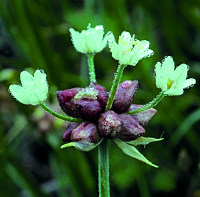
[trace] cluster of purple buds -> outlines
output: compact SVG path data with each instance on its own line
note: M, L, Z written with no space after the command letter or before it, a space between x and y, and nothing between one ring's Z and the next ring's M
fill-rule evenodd
M132 115L127 114L127 112L143 107L139 105L132 104L138 87L138 81L132 81L128 80L119 84L111 110L105 112L106 105L108 100L109 94L104 87L96 83L93 83L88 87L84 89L82 88L75 88L57 92L57 97L61 108L66 114L75 118L81 118L85 122L79 123L70 123L67 128L63 135L63 142L79 142L84 144L87 146L98 144L102 138L119 139L123 141L131 141L137 139L145 134L145 129L142 127L150 121L157 112L155 109L151 108L145 111ZM89 87L91 95L87 93Z

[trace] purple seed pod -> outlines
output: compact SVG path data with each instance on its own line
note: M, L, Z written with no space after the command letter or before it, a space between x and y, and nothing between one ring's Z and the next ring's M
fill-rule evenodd
M77 141L81 142L82 141L86 142L86 141L91 143L95 143L94 144L99 142L100 140L100 136L99 136L97 128L95 124L88 122L84 122L82 123L72 131L71 136L71 141Z
M81 115L81 116L84 120L88 120L93 122L97 121L97 120L99 116L102 111L101 103L96 100L88 98L84 98L86 99L80 99L74 102L76 103L74 103L76 111L78 111Z
M102 86L94 82L90 85L90 87L94 87L98 92L97 99L101 104L103 110L105 110L105 109L109 95L105 88Z
M147 124L157 113L157 110L153 108L151 108L149 109L136 114L132 115L138 122L139 124L143 126ZM132 104L128 110L128 111L132 111L140 108L144 106L142 105L138 105Z
M122 123L122 128L120 133L118 137L120 139L124 141L130 141L138 138L139 137L143 136L145 134L145 130L144 129L137 121L134 117L128 114L124 114L126 113L119 115L121 119Z
M58 91L57 94L58 101L61 108L67 115L79 118L80 117L79 112L75 109L74 104L74 99L73 99L76 94L82 89L80 88L71 88L73 89L69 89L62 91Z
M126 112L131 105L133 101L134 97L138 87L138 81L132 81L129 80L125 81L120 84L119 85L117 89L116 95L113 104L113 110L117 112L117 113L121 113Z
M118 114L111 110L110 111L103 113L100 116L98 122L99 129L102 136L103 137L112 138L116 138L118 135L121 129L121 119Z
M64 142L70 142L71 141L70 137L72 132L78 125L78 123L73 123L75 122L71 123L70 123L66 129L66 130L63 134L62 138Z

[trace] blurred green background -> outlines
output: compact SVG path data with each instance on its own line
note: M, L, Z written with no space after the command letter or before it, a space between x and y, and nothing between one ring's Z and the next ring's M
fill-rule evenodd
M136 38L150 40L150 48L154 50L154 56L144 59L135 67L126 68L123 79L139 80L140 87L138 91L134 102L140 104L148 103L160 91L156 88L153 70L156 62L169 55L173 56L177 65L184 62L190 66L189 77L195 77L198 84L186 91L182 97L166 97L156 108L159 113L146 128L146 136L159 137L163 135L165 140L139 149L145 156L160 167L159 169L152 168L123 154L114 144L110 142L110 169L111 191L112 196L123 197L167 197L175 196L200 197L200 135L199 131L200 119L199 79L200 73L200 0L162 0L158 1L154 0L104 0L100 1L88 0L1 0L0 5L0 197L43 197L47 196L64 197L79 197L98 196L97 188L97 149L88 153L80 152L72 148L60 151L61 138L66 126L65 122L53 118L38 107L26 106L19 103L11 97L7 90L10 84L19 83L19 73L23 70L33 71L38 68L43 69L47 74L50 87L49 105L54 109L61 112L56 99L56 91L79 86L83 87L88 85L88 74L86 57L76 52L73 47L68 30L71 26L77 30L85 29L89 22L93 25L103 24L106 32L111 30L117 38L123 30L136 34ZM117 61L112 59L108 48L95 56L95 60L98 82L103 85L109 90L117 67Z

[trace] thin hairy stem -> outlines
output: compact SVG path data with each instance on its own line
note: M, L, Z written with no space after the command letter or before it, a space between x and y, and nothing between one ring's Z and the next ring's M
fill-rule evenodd
M155 106L163 99L165 95L164 92L161 91L152 101L140 108L129 112L126 112L131 115L136 114L151 108Z
M89 71L90 83L95 82L96 82L96 78L94 64L94 54L88 54L88 63Z
M60 119L67 121L80 123L83 121L81 119L75 118L69 116L65 116L57 113L57 112L54 111L50 108L44 103L41 103L40 105L44 110L45 108L45 112L46 111L52 115Z
M115 76L111 89L109 97L107 103L105 111L109 111L111 108L116 94L117 88L120 82L123 72L123 71L126 66L127 65L119 65L117 70L117 74L116 72Z

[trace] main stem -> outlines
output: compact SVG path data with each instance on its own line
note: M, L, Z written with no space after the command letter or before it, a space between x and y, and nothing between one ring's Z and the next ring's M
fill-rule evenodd
M108 144L108 140L106 139L104 139L102 143L99 145L98 150L98 177L99 193L99 197L110 197L110 192L109 173L109 161ZM119 83L120 82L123 71L126 65L119 65L115 77L110 93L105 111L109 111L111 109Z
M98 148L98 177L99 193L99 197L110 197L110 193L109 176L109 161L108 144L108 140L104 139L103 141Z
M132 111L128 112L127 113L132 115L138 113L139 113L146 110L151 108L155 106L163 99L165 95L164 92L161 91L151 102L147 104L142 107Z
M95 82L96 82L96 78L94 64L94 54L88 54L88 63L89 71L90 83Z
M81 119L75 118L69 116L65 116L57 113L57 112L54 111L50 108L44 103L41 103L40 105L44 110L45 108L45 112L46 111L52 115L60 119L67 121L80 123L83 121Z
M109 176L109 161L108 146L107 142L108 143L106 139L104 139L102 143L98 146L98 181L99 193L99 197L110 197L110 193ZM96 82L95 70L94 65L94 54L88 54L88 63L89 71L90 83L95 82Z

